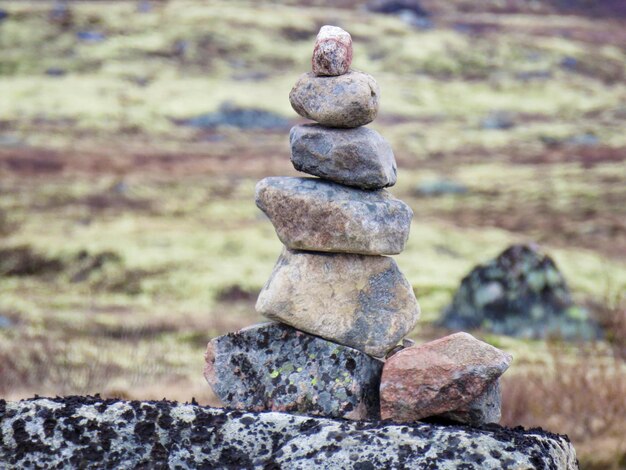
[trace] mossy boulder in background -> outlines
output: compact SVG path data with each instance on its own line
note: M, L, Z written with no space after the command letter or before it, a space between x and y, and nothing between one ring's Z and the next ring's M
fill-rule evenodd
M556 336L566 340L583 339L587 340L599 337L601 332L598 326L589 318L586 310L574 304L568 287L564 278L551 258L529 245L513 245L508 248L495 259L476 267L463 279L451 305L447 307L440 322L444 326L455 330L480 329L504 335L527 338L544 339L550 336Z

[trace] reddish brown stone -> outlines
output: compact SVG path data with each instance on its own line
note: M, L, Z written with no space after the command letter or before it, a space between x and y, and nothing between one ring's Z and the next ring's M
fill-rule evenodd
M338 27L326 25L321 28L317 36L312 57L312 71L317 76L337 76L347 73L351 65L353 52L352 45L352 40L350 34Z
M390 419L397 422L408 422L457 410L464 410L474 401L486 392L491 385L506 371L512 358L509 354L483 342L466 333L457 333L428 343L404 349L389 358L384 366L380 389L381 415L383 419Z

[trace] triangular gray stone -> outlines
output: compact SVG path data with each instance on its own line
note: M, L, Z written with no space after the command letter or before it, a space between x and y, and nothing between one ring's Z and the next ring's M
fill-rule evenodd
M339 254L329 254L291 251L286 249L281 255L270 278L260 294L256 306L257 311L268 318L286 323L299 329L360 350L377 357L382 357L413 329L420 313L418 304L410 284L399 270L394 260L388 257Z

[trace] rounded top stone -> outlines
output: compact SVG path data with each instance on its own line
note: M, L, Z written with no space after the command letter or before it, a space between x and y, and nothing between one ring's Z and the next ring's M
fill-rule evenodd
M351 70L347 73L337 76L317 76L313 73L306 73L301 76L291 90L289 97L292 107L297 113L306 118L315 121L324 126L342 128L353 128L365 125L373 121L378 113L380 91L378 85L372 76L362 72Z
M342 40L347 40L351 41L351 37L349 33L341 28L336 26L329 25L325 25L320 28L317 36L317 40L331 39Z
M350 34L337 26L325 25L320 30L317 36L312 57L312 71L317 76L335 76L342 75L348 72L352 61L352 40Z

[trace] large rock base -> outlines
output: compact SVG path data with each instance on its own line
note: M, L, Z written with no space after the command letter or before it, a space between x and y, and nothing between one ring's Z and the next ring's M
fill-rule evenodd
M399 425L385 422L370 423L307 417L275 412L253 413L225 410L164 401L152 402L106 400L90 397L69 397L52 399L39 398L20 402L0 402L0 468L113 468L120 469L143 468L213 468L366 469L382 468L493 469L578 469L574 448L566 437L537 430L509 429L493 425L478 428L424 424Z

